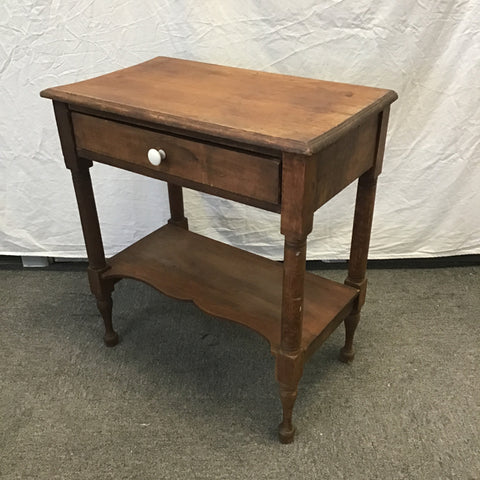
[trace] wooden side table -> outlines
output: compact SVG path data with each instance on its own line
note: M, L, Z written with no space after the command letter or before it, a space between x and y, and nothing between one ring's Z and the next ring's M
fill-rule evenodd
M367 259L377 178L381 170L390 104L398 97L393 91L245 70L158 56L150 61L87 81L45 90L40 95L52 99L66 167L71 170L89 260L88 277L105 325L105 345L114 346L119 338L112 326L112 292L117 281L125 277L138 279L173 297L191 301L209 314L243 324L267 338L276 361L276 378L279 384L284 417L278 431L281 443L293 442L292 412L304 363L343 320L346 326L346 341L339 358L347 362L354 360L353 337L365 299ZM103 163L168 182L171 217L167 224L106 261L89 171L93 161ZM194 189L281 214L281 233L285 236L284 265L189 232L184 213L182 187ZM344 285L305 272L306 240L312 229L314 212L355 179L359 178L348 276Z

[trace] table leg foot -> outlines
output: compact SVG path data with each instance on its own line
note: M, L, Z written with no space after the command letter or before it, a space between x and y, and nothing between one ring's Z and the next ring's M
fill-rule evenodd
M296 429L293 425L289 428L283 424L283 422L279 425L278 438L279 436L279 441L283 444L289 444L293 442L294 440L295 433Z
M344 346L340 350L339 356L339 360L345 363L351 363L354 359L355 355L355 351L353 348L350 350L346 350Z
M103 318L105 327L104 342L107 347L112 347L118 344L119 340L119 336L114 330L112 324L112 309L113 303L110 295L107 297L103 297L97 298L97 306Z
M279 426L278 436L281 443L285 444L292 443L294 439L295 431L296 430L292 422L293 407L297 396L297 389L286 385L280 384L280 394L283 410L283 418L282 422Z
M349 316L345 319L345 326L346 334L345 345L341 348L339 357L340 361L346 363L350 363L353 361L355 354L355 350L353 346L353 340L355 331L360 319L360 312L349 314Z
M104 344L108 347L112 347L116 346L119 342L119 335L115 332L110 332L109 334L105 333L104 338L103 336L104 342Z

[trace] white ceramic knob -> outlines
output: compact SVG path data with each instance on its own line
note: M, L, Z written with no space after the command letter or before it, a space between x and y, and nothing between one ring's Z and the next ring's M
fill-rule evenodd
M160 149L153 149L153 148L148 150L148 159L151 164L155 166L156 166L160 165L161 161L165 159L166 157L166 153L164 150Z

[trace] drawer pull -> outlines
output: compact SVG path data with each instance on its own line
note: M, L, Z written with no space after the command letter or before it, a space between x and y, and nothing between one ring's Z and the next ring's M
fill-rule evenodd
M153 149L153 148L148 150L148 159L151 164L155 166L156 166L160 165L161 161L165 159L166 157L166 153L164 150L160 149Z

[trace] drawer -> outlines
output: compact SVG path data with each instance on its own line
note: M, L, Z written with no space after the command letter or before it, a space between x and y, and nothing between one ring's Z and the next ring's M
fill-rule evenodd
M82 156L115 165L125 168L126 164L132 170L140 173L151 172L155 177L181 184L183 179L185 185L212 193L216 189L264 202L278 205L280 200L280 159L245 152L162 133L144 128L129 125L80 113L72 112L72 119L78 153ZM147 153L150 149L162 150L167 154L158 166L150 164Z

